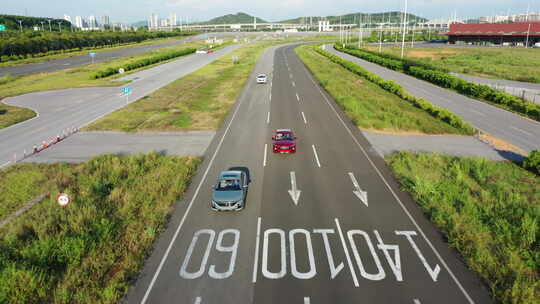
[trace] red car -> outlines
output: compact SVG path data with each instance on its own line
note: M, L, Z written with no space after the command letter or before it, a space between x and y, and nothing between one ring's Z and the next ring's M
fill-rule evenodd
M296 153L296 141L295 143L296 138L293 133L291 129L278 129L272 137L273 143L273 153Z

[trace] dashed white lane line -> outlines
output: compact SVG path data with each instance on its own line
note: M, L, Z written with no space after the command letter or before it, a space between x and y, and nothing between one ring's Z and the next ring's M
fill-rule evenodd
M256 283L257 278L258 266L259 246L260 242L261 220L261 217L258 217L257 227L256 242L254 260L253 274L252 281L254 283Z
M196 297L195 302L195 304L201 304L202 299L200 298L202 297Z
M291 74L290 73L290 78L293 79L293 75Z
M236 108L217 146L198 185L177 228L157 268L147 289L145 293L143 298L140 303L145 304L156 281L168 257L184 223L199 193L202 186L205 181L212 166L216 157L220 150L225 138L227 135L233 122L243 103L243 98Z
M304 112L301 112L302 117L305 124L307 124L307 122L306 118L304 114Z
M304 297L304 304L310 304L310 298L308 297Z
M326 103L331 109L355 143L359 148L379 177L396 200L404 212L411 221L422 237L439 260L470 304L474 304L475 303L470 296L461 283L444 260L438 251L428 238L424 232L400 199L391 187L388 182L373 162L366 150L363 148L344 121L339 115L319 86L317 84L308 70L304 67L304 71L315 87L316 87Z
M482 116L486 116L487 115L479 111L472 109L470 109L470 110L478 115Z
M296 93L296 97L297 101L300 101L299 95Z
M515 130L521 132L530 136L534 135L532 134L531 133L517 127L511 125L510 128Z
M295 87L295 83L296 82L292 81L292 86Z
M359 287L358 279L357 279L355 270L353 267L347 246L345 240L343 233L340 226L339 221L336 217L335 221L337 228L341 241L350 270L353 280L355 287Z
M414 299L413 298L414 304L421 304L421 303L419 299Z
M265 144L264 152L263 167L266 167L267 161L267 154L268 144Z
M268 112L267 117L267 124L269 124L270 120L270 112Z
M313 152L315 157L316 162L319 168L320 166L321 168L321 163L320 163L318 155L316 150L315 145L312 145Z

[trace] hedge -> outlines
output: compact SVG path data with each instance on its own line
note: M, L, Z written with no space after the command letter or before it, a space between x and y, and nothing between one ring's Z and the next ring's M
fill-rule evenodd
M533 172L539 175L540 175L540 150L535 150L530 153L528 157L524 159L523 166L524 168Z
M504 92L499 91L487 86L469 82L458 77L450 75L446 71L425 63L420 63L416 61L408 59L400 59L396 56L388 54L374 54L374 52L352 48L343 48L335 45L336 49L351 55L383 66L398 71L402 72L445 88L454 90L462 94L482 101L486 101L504 109L519 113L540 122L540 105L530 102L524 100Z
M91 78L94 79L102 78L119 73L118 71L121 67L126 71L128 71L136 69L163 61L190 54L195 53L196 49L194 48L187 48L181 50L169 52L155 56L138 60L127 64L123 66L111 67L106 68L102 70L97 71L91 75Z
M424 99L415 97L404 90L402 86L392 81L388 81L351 62L325 51L319 48L315 48L315 51L352 72L376 84L385 90L396 95L409 102L416 107L425 111L432 116L443 121L456 128L464 131L464 133L471 135L477 133L476 129L449 110L437 107Z

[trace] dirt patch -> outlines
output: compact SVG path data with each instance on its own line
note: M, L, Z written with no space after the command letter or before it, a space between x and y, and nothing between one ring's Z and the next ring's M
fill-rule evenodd
M494 148L498 150L505 151L513 152L519 154L523 156L527 156L527 152L518 147L515 146L503 140L490 135L489 134L479 133L480 134L476 137L480 140L488 144Z
M390 135L407 136L459 136L464 136L466 135L452 134L428 134L417 131L412 131L392 130L385 130L373 129L361 128L359 127L360 130L374 133Z
M438 60L442 57L454 56L460 54L460 52L455 50L413 50L407 53L407 57L418 58L430 58L434 60Z

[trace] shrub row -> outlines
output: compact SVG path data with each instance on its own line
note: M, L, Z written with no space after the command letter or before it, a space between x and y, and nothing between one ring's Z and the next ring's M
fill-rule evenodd
M535 150L530 153L528 157L524 159L523 166L524 168L539 175L540 175L540 150Z
M123 66L111 67L106 68L98 71L92 74L90 78L95 79L102 78L117 74L119 69L122 68L126 71L132 70L157 63L163 61L190 54L195 53L196 49L194 48L187 48L181 50L169 52L155 56L134 61Z
M504 92L499 91L488 86L469 82L458 77L450 75L445 71L428 64L418 62L408 59L400 59L396 56L389 54L376 54L370 51L348 48L343 48L336 45L336 49L351 55L383 66L398 71L403 72L420 79L425 80L442 87L454 90L464 95L480 100L487 101L505 109L519 113L535 120L540 121L540 105L530 102L524 100Z
M351 62L334 55L319 48L314 48L317 52L350 71L376 84L387 91L392 93L409 102L416 107L425 111L434 117L443 121L456 128L461 130L470 135L471 135L477 132L471 125L464 121L458 116L446 109L440 108L433 105L424 99L415 97L404 90L402 86L392 81L388 81Z

